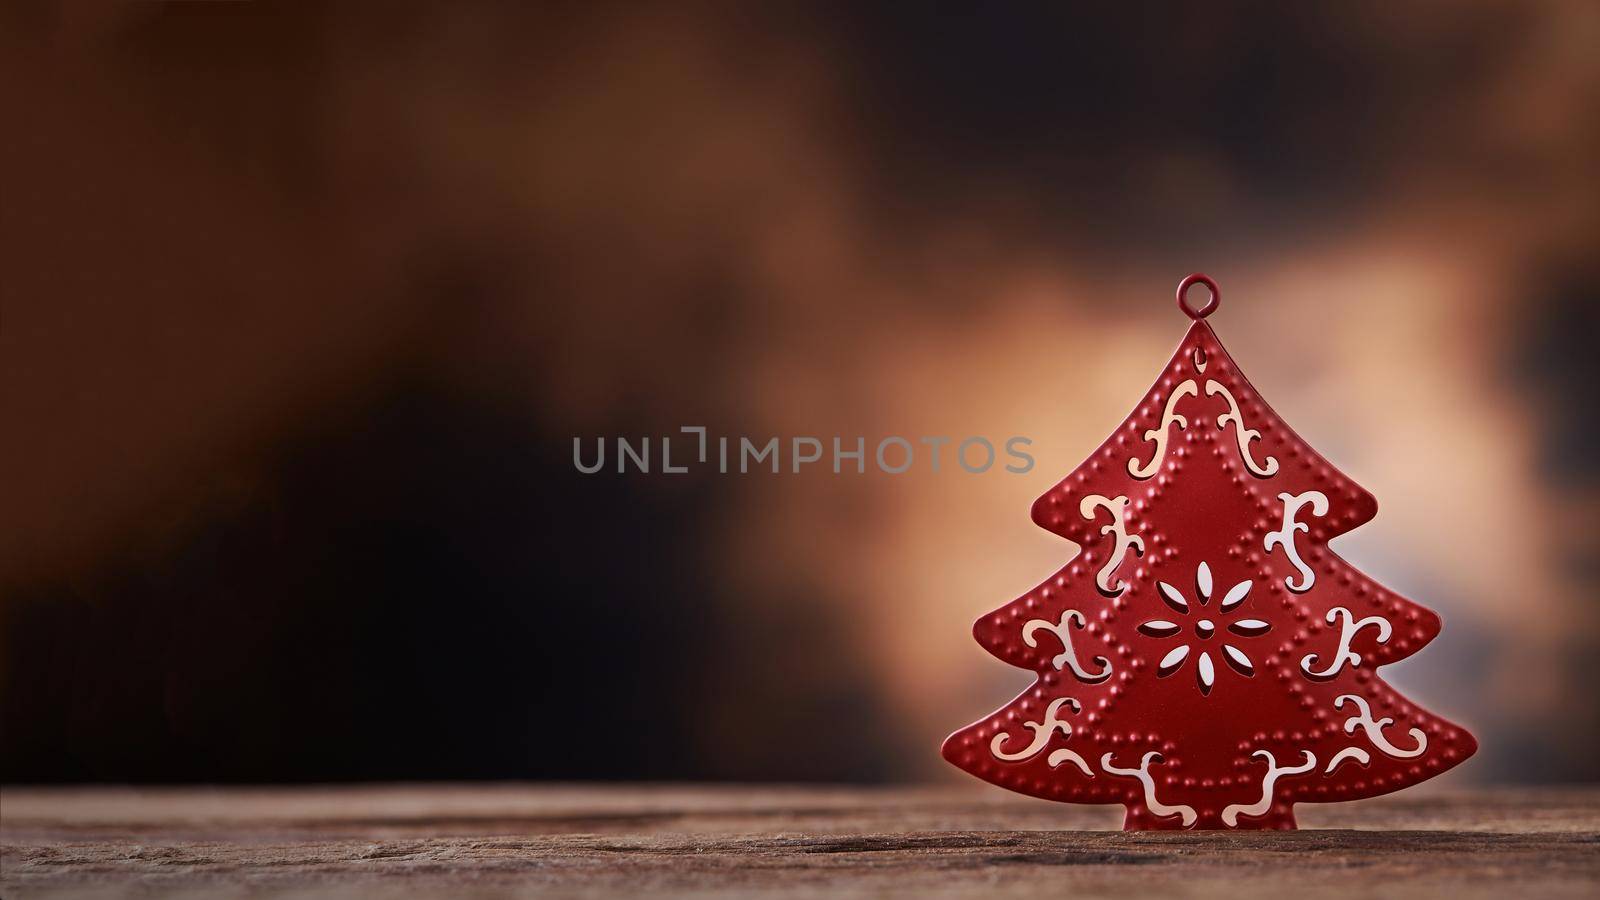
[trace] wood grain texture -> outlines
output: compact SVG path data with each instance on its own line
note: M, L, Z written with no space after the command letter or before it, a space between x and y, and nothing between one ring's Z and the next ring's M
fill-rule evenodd
M1357 804L1300 807L1301 832L1120 833L1121 808L1064 806L979 788L833 788L476 785L265 789L7 789L0 792L0 894L5 897L218 896L290 894L303 897L677 894L1188 897L1490 897L1600 897L1600 789L1483 790L1453 793L1419 792Z

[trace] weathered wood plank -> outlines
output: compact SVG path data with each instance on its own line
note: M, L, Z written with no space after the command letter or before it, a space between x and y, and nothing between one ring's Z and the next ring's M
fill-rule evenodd
M715 787L481 785L217 790L11 789L0 791L0 890L6 898L140 894L293 893L298 895L707 893L712 894L929 894L943 896L1129 896L1318 898L1339 896L1593 897L1600 893L1600 791L1594 788L1415 794L1360 804L1301 807L1302 832L1121 834L1119 810L1054 805L980 788L846 789Z

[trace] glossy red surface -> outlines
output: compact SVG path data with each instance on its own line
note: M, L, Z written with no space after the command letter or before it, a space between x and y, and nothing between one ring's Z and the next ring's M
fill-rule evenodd
M1033 686L997 711L948 737L942 752L951 763L980 778L1021 793L1067 802L1124 804L1126 829L1293 828L1295 803L1355 800L1399 790L1452 768L1476 752L1476 740L1463 728L1429 713L1385 684L1376 668L1418 652L1440 633L1439 616L1373 581L1328 549L1328 541L1374 518L1377 501L1294 434L1253 389L1204 319L1219 305L1213 281L1197 274L1179 286L1179 305L1195 320L1177 350L1134 411L1089 458L1032 505L1035 523L1082 546L1082 553L1037 588L976 621L976 640L1002 661L1038 673ZM1186 307L1183 292L1195 280L1213 288L1212 300L1198 310ZM1113 510L1124 496L1126 540L1118 540ZM1096 577L1122 546L1126 551L1101 588ZM1162 666L1182 645L1190 649L1176 665ZM1131 474L1162 455L1147 478ZM1210 572L1211 590L1203 591L1202 562ZM1292 544L1267 540L1277 532Z

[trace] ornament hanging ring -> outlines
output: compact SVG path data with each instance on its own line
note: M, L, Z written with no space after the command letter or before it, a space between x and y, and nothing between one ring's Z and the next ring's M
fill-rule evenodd
M1220 304L1220 290L1213 279L1202 273L1193 273L1183 279L1178 286L1175 298L1180 309L1191 318L1197 320L1204 319L1216 310ZM1186 299L1187 290L1196 283L1204 284L1209 290L1210 296L1207 302L1198 309L1191 308Z

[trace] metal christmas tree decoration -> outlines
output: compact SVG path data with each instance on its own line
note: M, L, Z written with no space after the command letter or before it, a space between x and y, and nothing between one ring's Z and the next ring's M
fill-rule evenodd
M1035 523L1083 547L1080 555L1038 587L975 623L976 640L1004 662L1037 672L1035 684L1000 710L948 737L942 751L951 763L980 778L1021 793L1066 802L1123 804L1126 829L1293 829L1295 803L1355 800L1400 790L1448 770L1474 754L1477 742L1467 731L1420 708L1385 684L1376 669L1419 651L1440 632L1439 616L1372 581L1327 548L1328 541L1374 518L1377 501L1300 439L1258 396L1205 321L1221 304L1215 281L1197 273L1179 283L1178 306L1194 321L1171 360L1135 410L1087 460L1032 505ZM1210 289L1208 302L1194 309L1186 298L1192 284Z

